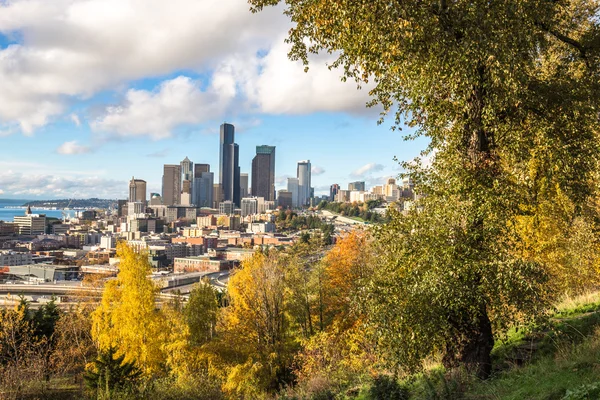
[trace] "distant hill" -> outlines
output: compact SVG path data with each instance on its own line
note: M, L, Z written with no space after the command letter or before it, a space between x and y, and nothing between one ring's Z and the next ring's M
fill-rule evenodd
M30 206L36 208L55 208L59 209L70 208L98 208L102 209L115 208L117 205L117 201L113 199L105 199L92 198L88 199L64 199L42 200L29 201L21 205Z

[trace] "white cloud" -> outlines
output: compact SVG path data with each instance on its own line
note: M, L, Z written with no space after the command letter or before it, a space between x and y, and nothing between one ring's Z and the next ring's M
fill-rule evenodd
M369 163L352 172L350 175L355 178L359 178L364 177L374 172L378 172L383 170L385 168L383 165L375 163Z
M47 198L66 197L88 198L91 197L114 198L121 197L125 195L127 188L127 182L101 178L95 175L82 176L74 177L68 173L64 175L52 174L32 174L8 169L0 171L0 192L7 195L27 197L30 196L43 196Z
M318 176L323 174L326 172L322 167L316 166L312 166L311 170L311 174L315 176Z
M0 189L0 195L4 194L4 190Z
M213 82L210 88L205 91L200 90L200 84L187 77L181 76L174 79L165 81L154 91L138 90L132 89L128 91L122 105L107 107L105 114L91 123L92 130L110 132L120 136L137 136L148 135L155 139L170 137L173 129L182 124L192 124L202 122L220 116L229 102L231 96L235 95L235 91L222 93L219 89L221 83Z
M109 130L119 135L149 135L155 138L168 137L179 123L203 123L207 115L224 113L228 110L274 114L297 114L325 111L365 112L368 90L357 91L354 83L340 81L341 71L330 71L325 64L332 61L332 55L315 56L308 73L304 73L302 63L290 61L286 56L290 46L284 42L290 23L280 7L269 7L260 13L251 14L246 0L169 0L11 0L0 5L0 33L19 38L19 42L0 50L0 123L17 125L27 135L63 113L72 102L88 98L101 91L114 90L125 87L132 81L150 77L154 78L185 70L211 77L210 88L200 90L197 86L187 94L200 104L208 105L210 101L209 91L217 95L222 107L205 111L197 109L204 117L190 117L187 109L165 121L154 115L153 111L174 110L180 97L173 97L174 104L164 103L168 98L162 85L157 93L131 89L125 94L125 103L108 109L106 115L95 121L97 129ZM72 114L70 119L79 126L79 116ZM171 80L162 83L167 86L176 83Z
M57 148L56 153L66 155L83 154L91 152L91 147L80 145L75 141L67 141Z
M73 113L69 116L71 120L77 127L79 127L81 126L81 122L79 116L77 114Z
M64 111L67 102L90 96L102 90L112 89L131 80L167 74L177 70L201 70L213 67L224 57L241 49L255 49L268 47L273 37L286 30L289 23L281 14L280 8L266 10L258 14L252 14L246 1L193 0L99 0L13 0L0 5L0 33L21 38L19 42L0 50L0 121L17 122L24 133L30 133Z

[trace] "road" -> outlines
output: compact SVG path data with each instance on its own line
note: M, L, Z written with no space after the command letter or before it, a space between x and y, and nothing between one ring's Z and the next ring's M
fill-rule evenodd
M337 217L335 221L345 224L356 225L354 224L364 225L364 223L347 217L343 216L340 215L327 210L321 210L320 212L326 217L330 218Z
M230 271L222 271L220 272L208 273L202 278L208 278L211 285L217 288L217 290L223 291L226 287L230 275ZM162 289L163 293L179 293L184 295L189 294L197 282L185 285Z

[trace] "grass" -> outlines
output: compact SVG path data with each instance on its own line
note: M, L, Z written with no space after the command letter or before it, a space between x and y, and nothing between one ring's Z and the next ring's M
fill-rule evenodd
M495 365L494 374L489 380L482 381L459 371L448 373L440 367L410 378L402 383L410 388L410 399L434 400L453 399L478 400L549 400L600 399L600 292L565 298L555 306L555 313L545 323L535 324L523 329L509 331L505 339L496 343L493 353L493 357Z

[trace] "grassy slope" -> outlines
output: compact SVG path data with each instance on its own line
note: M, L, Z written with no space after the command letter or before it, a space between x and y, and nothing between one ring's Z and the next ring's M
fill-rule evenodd
M406 382L411 392L410 399L423 399L514 400L523 400L600 399L600 389L596 392L586 395L565 397L569 392L575 391L583 385L591 385L600 381L600 292L571 299L567 299L557 306L554 316L543 326L535 326L526 331L512 331L505 340L496 344L493 353L496 371L491 379L483 382L460 373L450 377L438 369L421 376L413 377Z
M572 299L567 299L557 306L556 313L546 326L533 328L528 332L512 332L506 341L499 343L494 350L495 361L503 368L490 380L483 382L478 381L472 382L465 395L466 399L538 399L542 400L561 399L565 396L568 390L574 390L583 385L600 381L600 312L600 293L594 293ZM532 358L528 361L514 354L523 354L523 349ZM515 365L515 357L519 363L523 360L523 366Z

